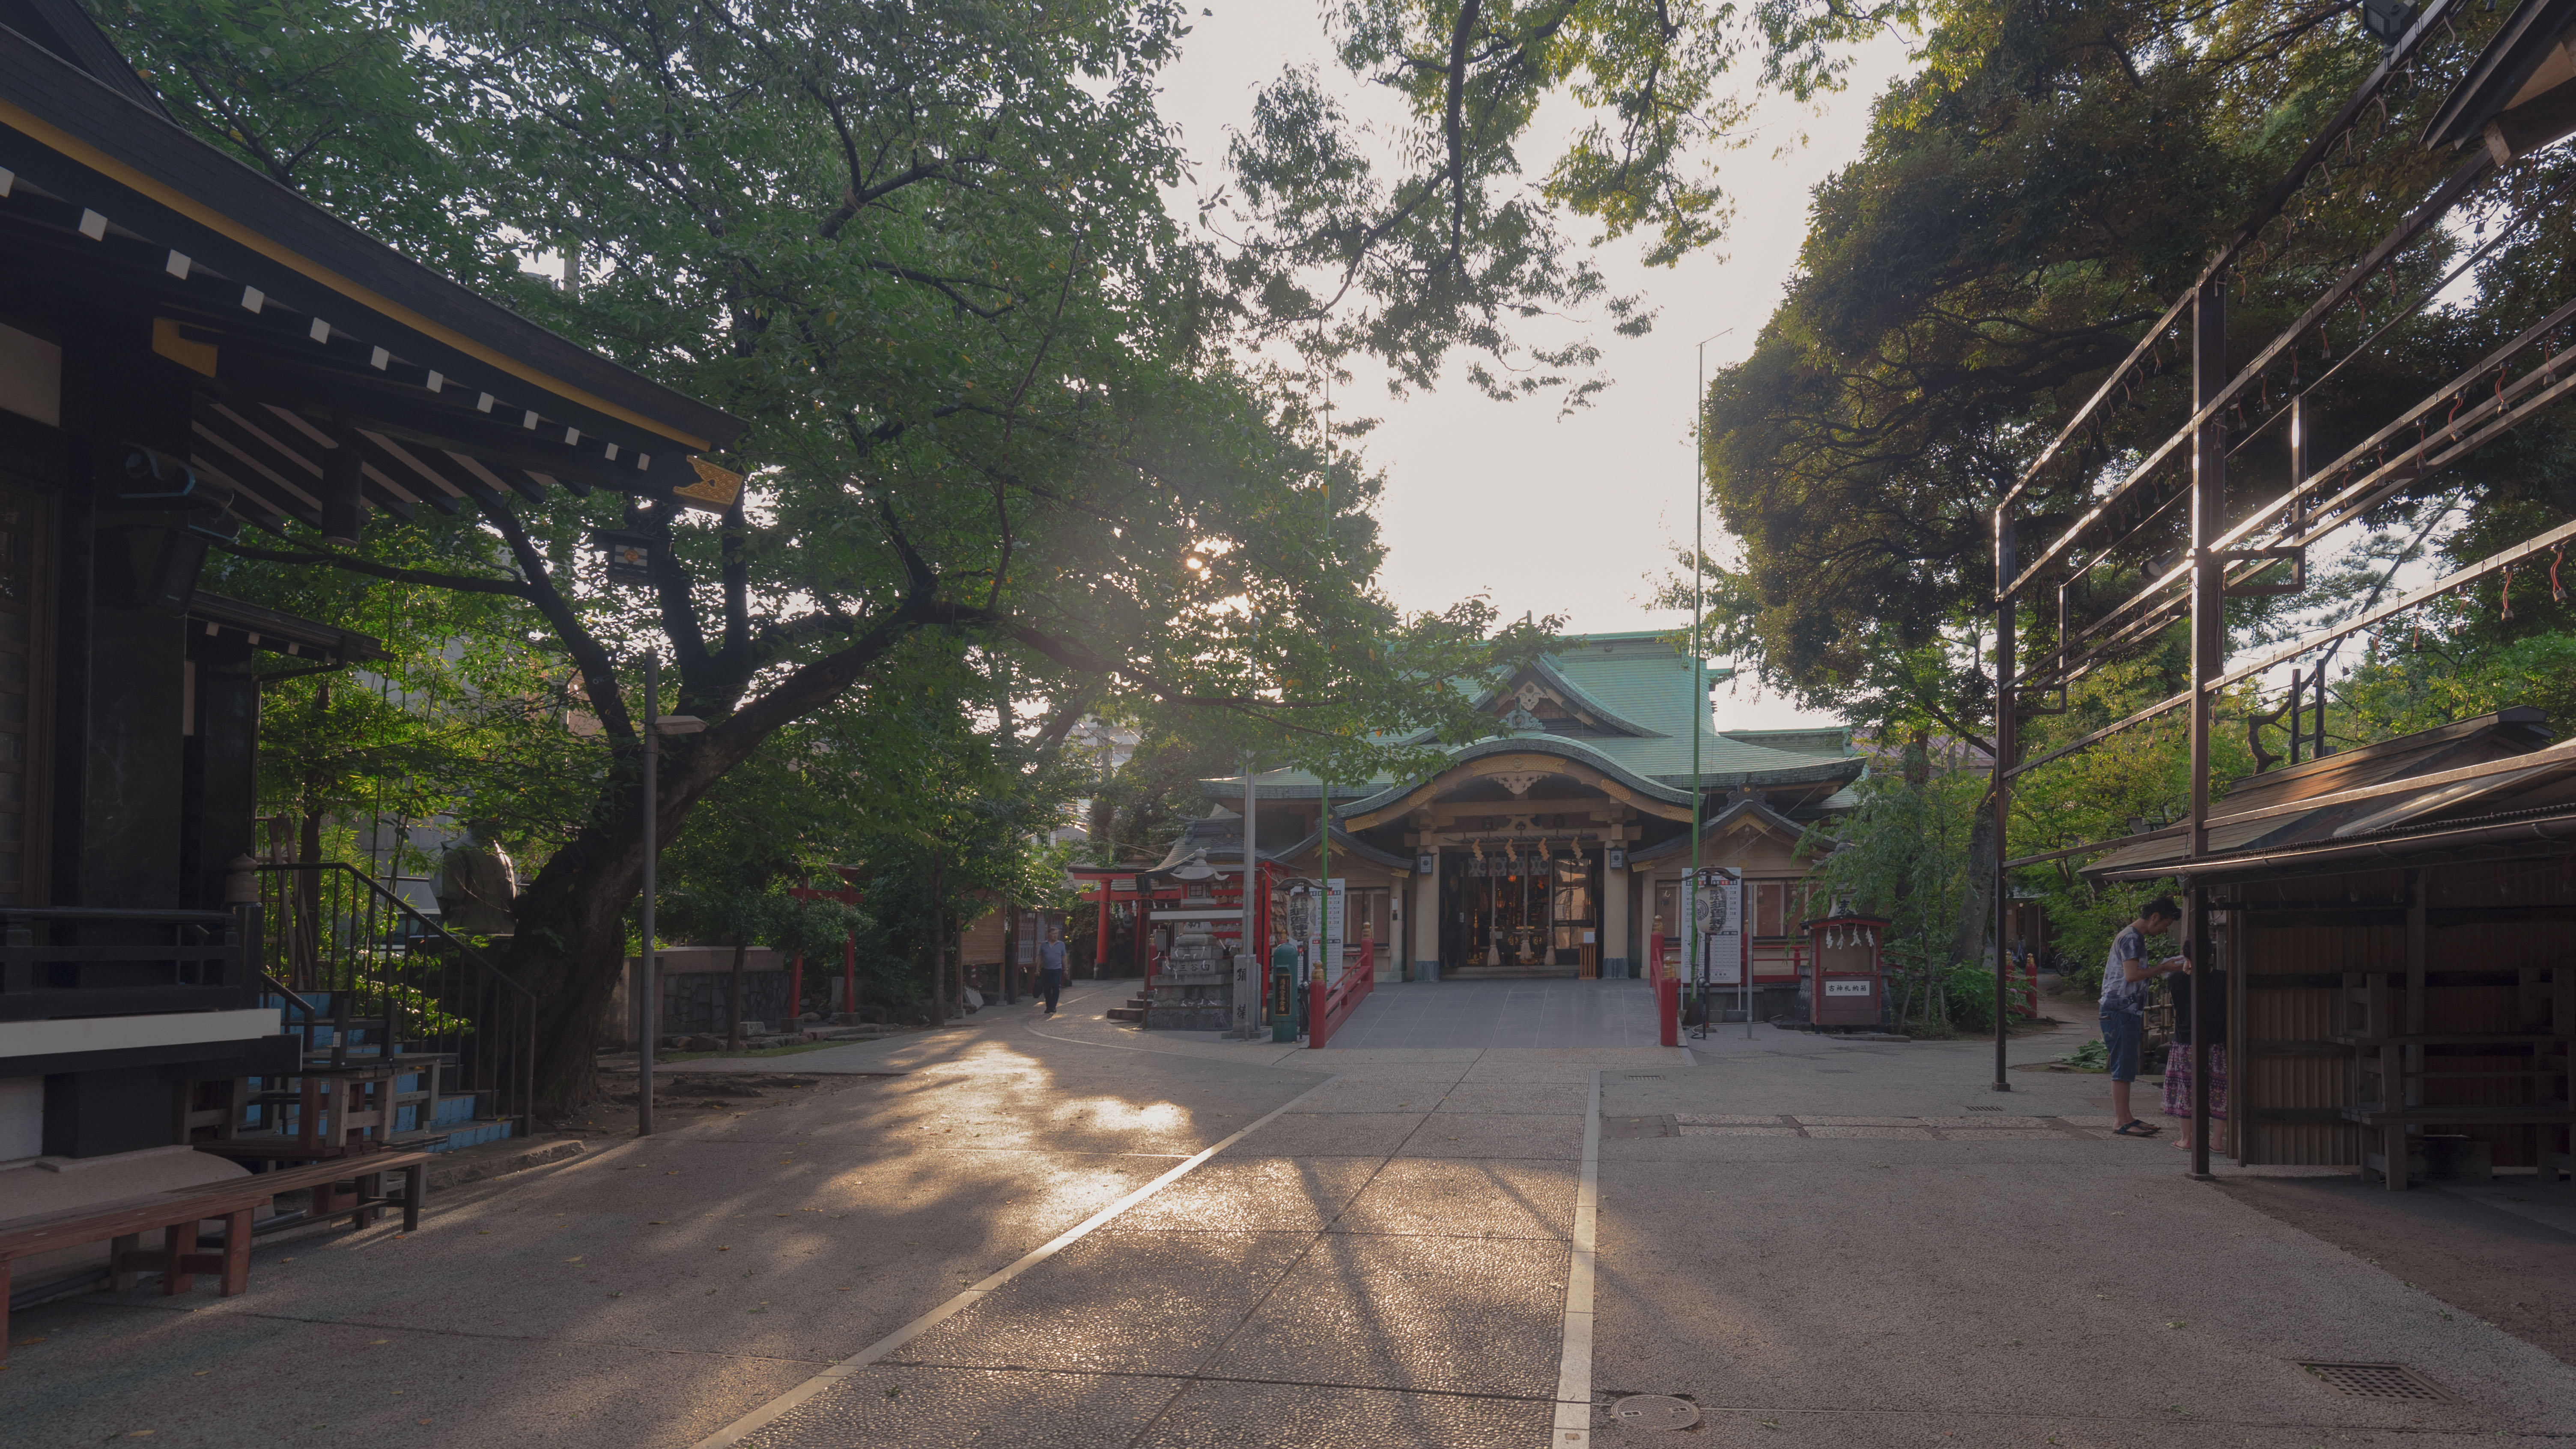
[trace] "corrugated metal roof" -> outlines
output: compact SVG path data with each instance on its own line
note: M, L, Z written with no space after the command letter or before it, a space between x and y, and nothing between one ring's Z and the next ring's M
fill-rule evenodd
M2150 879L2179 872L2247 875L2285 867L2293 860L2330 870L2348 854L2383 855L2440 847L2433 838L2449 828L2508 816L2538 818L2559 812L2576 813L2576 740L2553 745L2539 710L2514 708L2240 780L2212 810L2209 855L2190 860L2182 833L2166 829L2123 845L2085 868L2085 874L2105 879Z

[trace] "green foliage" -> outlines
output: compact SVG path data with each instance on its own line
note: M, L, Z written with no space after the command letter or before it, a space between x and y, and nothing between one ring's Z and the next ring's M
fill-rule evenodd
M1981 973L1954 950L1954 926L1970 890L1970 843L1986 785L1961 748L1949 747L1935 753L1918 746L1913 770L1876 768L1856 786L1861 800L1855 810L1810 828L1800 850L1824 855L1815 875L1832 898L1848 901L1855 910L1889 919L1883 947L1899 1026L1919 1025L1935 1031L1991 1019L1992 974L1985 971L1982 999L1970 979Z
M1817 191L1799 273L1749 359L1718 378L1706 401L1712 499L1745 551L1720 584L1725 642L1810 703L1891 717L1930 708L1958 733L1992 717L1972 648L1992 580L1988 509L2155 317L2189 284L2218 242L2380 55L2341 12L2258 2L2212 10L2165 0L2087 4L1927 5L1926 67L1881 96L1863 156ZM2335 185L2310 188L2239 268L2230 303L2230 342L2240 358L2290 320L2450 162L2412 141L2441 86L2418 85L2366 134L2373 144L2334 165ZM2545 227L2491 257L2471 301L2418 314L2364 354L2336 336L2337 380L2311 397L2311 451L2327 459L2495 340L2567 266L2567 238ZM2186 415L2189 367L2171 343L2018 505L2049 536ZM2554 422L2426 487L2525 493L2567 444ZM2083 621L2145 582L2135 561L2088 575L2071 604ZM2400 263L2404 288L2431 282L2459 249L2439 238ZM2248 441L2232 466L2254 477L2279 473L2282 428ZM2467 54L2493 20L2462 16L2460 39L2436 47L2443 67ZM2293 365L2280 359L2245 427L2286 399ZM2024 651L2051 647L2052 609L2028 621ZM2172 509L2141 551L2173 547L2182 515ZM2239 628L2257 627L2274 606L2243 602L2230 611ZM2565 164L2542 162L2530 185L2558 185Z
M487 282L516 273L512 248L456 211L464 174L456 159L477 149L458 124L464 98L456 76L421 45L428 14L415 0L84 0L96 20L182 123L278 183L302 192L360 228L463 280Z
M299 616L329 620L376 638L394 658L338 672L318 671L272 654L255 656L262 677L258 796L261 813L331 822L319 831L327 860L361 858L351 822L373 818L398 827L440 819L483 818L518 859L540 858L574 830L609 766L604 747L574 733L570 669L533 612L516 599L326 570L279 568L257 559L219 553L209 558L201 588ZM497 552L489 537L467 523L424 510L420 522L374 528L358 556L390 569L436 569ZM414 858L378 863L421 871L432 862Z
M2329 710L2329 729L2339 741L2363 742L2435 727L2511 707L2538 707L2562 738L2576 722L2576 633L2553 632L2527 635L2499 644L2456 635L2428 634L2411 648L2400 638L2374 650L2336 686L2335 694L2342 711Z

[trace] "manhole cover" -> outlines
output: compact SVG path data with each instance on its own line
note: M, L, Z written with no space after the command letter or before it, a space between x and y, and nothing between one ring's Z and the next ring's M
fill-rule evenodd
M2450 1397L2445 1391L2405 1366L2389 1364L2323 1363L2302 1363L2300 1367L2329 1387L2347 1395L2377 1400L2444 1401Z
M1624 1397L1614 1402L1609 1410L1612 1420L1630 1427L1654 1430L1684 1430L1698 1423L1700 1416L1695 1405L1678 1397L1648 1394Z

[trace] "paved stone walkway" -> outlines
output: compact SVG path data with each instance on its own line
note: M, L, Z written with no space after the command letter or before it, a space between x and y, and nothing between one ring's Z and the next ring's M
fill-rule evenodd
M1376 987L1340 1029L1330 1035L1327 1049L1545 1048L1554 1049L1656 1047L1660 1032L1650 984L1640 980L1549 979L1384 984Z
M420 1234L376 1231L262 1244L247 1296L103 1294L27 1312L0 1388L0 1443L51 1449L152 1432L155 1445L732 1446L760 1449L1265 1446L1909 1445L2250 1446L2538 1444L2576 1438L2576 1368L2183 1169L2165 1142L2109 1138L2100 1078L2025 1072L1997 1095L1982 1044L1853 1044L1764 1028L1675 1048L1289 1047L1123 1029L1099 1016L1124 987L1104 982L1051 1021L1004 1007L957 1031L825 1052L853 1076L799 1104L707 1120L508 1185L435 1196ZM2416 1402L2346 1398L2300 1369L2300 1361L2407 1364L2449 1396ZM2576 1286L2576 1237L2515 1217L2531 1255L2530 1292L2562 1302ZM1683 1395L1705 1420L1688 1441L1621 1425L1613 1409L1629 1393ZM1597 1143L1597 1244L1581 1251L1586 1141ZM2072 1047L2074 1029L2013 1046L2028 1061Z

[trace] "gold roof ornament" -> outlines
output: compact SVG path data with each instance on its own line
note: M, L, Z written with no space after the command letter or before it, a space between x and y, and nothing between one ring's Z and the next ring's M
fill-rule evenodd
M674 488L672 495L685 505L716 513L727 512L739 498L744 479L742 475L717 466L700 457L693 457L689 460L699 479L697 483Z

